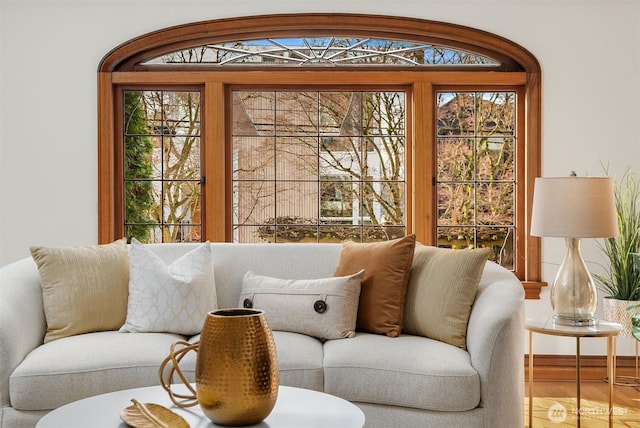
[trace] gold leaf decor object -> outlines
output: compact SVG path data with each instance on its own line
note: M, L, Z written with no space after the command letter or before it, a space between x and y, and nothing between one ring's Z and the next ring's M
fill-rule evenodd
M184 418L167 408L157 404L149 403L143 404L132 398L133 405L126 408L122 411L120 416L123 421L130 426L136 428L191 428Z

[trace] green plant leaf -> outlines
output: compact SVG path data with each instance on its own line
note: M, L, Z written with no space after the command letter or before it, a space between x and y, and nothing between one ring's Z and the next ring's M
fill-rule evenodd
M640 300L640 262L638 254L640 250L640 182L631 170L627 170L620 181L615 182L614 193L618 227L618 237L608 238L598 245L608 258L609 264L606 268L607 272L602 275L597 274L593 275L602 291L614 298L622 300Z

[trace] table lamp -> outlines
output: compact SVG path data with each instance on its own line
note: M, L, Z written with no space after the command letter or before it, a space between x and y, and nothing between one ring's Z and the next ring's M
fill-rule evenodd
M553 311L553 323L574 326L589 326L597 324L594 317L597 304L597 291L592 277L587 268L581 255L580 246L580 238L597 238L614 237L618 234L614 195L614 179L603 177L577 177L573 171L570 177L544 178L535 178L531 228L531 235L545 237L564 237L567 251L552 286L550 299Z

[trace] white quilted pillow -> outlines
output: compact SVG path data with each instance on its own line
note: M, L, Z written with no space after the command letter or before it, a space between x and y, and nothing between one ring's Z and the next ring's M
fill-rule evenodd
M120 328L120 332L168 332L186 335L193 335L200 332L208 312L217 308L213 260L209 243L202 244L176 260L168 266L157 256L137 240L133 239L129 251L129 261L130 265L128 306L125 324Z

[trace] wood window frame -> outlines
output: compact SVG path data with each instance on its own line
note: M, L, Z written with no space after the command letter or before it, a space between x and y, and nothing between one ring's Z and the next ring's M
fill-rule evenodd
M516 88L523 98L524 153L518 154L521 165L518 174L524 197L517 206L517 218L522 219L517 244L519 261L515 272L523 284L527 298L539 298L541 286L540 239L529 234L534 180L541 172L541 68L535 57L522 47L502 37L483 31L454 24L411 18L355 14L283 14L220 19L170 27L135 38L113 49L101 61L98 70L98 241L105 243L121 237L121 195L122 179L118 164L121 154L121 137L118 133L117 105L122 90L131 88L202 87L202 140L208 146L203 152L203 168L207 168L207 182L203 189L203 238L212 241L229 241L230 204L218 204L231 199L227 187L230 178L226 120L230 116L225 102L229 87L247 85L256 86L289 85L329 87L357 81L373 86L406 86L411 89L412 105L411 149L412 177L407 176L407 195L424 195L407 199L408 218L407 231L415 233L419 241L429 244L435 243L435 203L432 182L436 170L433 164L435 113L432 101L436 88L466 85L471 89L477 87ZM499 61L501 66L359 67L273 67L249 66L209 67L196 65L141 65L142 61L169 52L201 44L247 39L341 34L436 43L485 55Z

